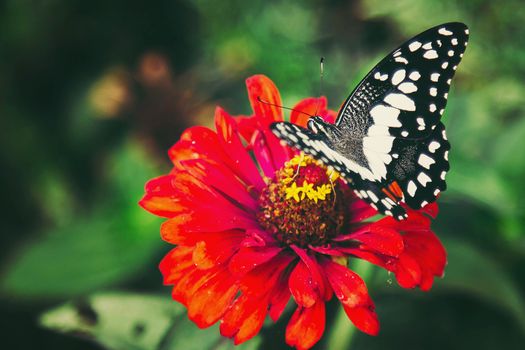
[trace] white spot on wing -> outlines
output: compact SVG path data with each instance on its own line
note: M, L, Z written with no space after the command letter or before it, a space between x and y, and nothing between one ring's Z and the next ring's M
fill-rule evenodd
M437 89L435 87L431 87L429 91L430 95L432 96L436 96L437 94Z
M423 57L427 59L434 59L439 57L436 51L434 50L429 50L424 53Z
M449 36L453 34L452 32L448 30L444 27L438 30L438 33L443 35L445 36Z
M430 166L435 163L435 160L427 155L425 154L421 154L418 159L418 162L421 166L427 168L425 169L430 169Z
M435 112L436 110L436 105L434 104L430 104L429 108L430 112Z
M367 133L368 136L389 136L389 130L388 126L379 124L374 124L368 128Z
M421 76L418 71L414 71L410 73L409 78L414 81L417 81Z
M405 95L403 94L393 93L389 93L384 99L385 102L396 108L409 111L415 111L416 107L414 101Z
M390 152L394 138L388 135L378 136L370 137L368 136L363 138L363 148L365 149L365 153L368 151L372 151L374 152L387 154Z
M406 71L403 69L399 69L401 70L397 70L393 75L391 80L393 85L397 85L402 81L403 81L406 75Z
M397 62L405 64L408 64L408 60L403 57L395 57L394 61L395 60Z
M433 82L437 82L439 80L440 74L438 73L432 73L431 75L431 79Z
M414 197L415 193L416 193L417 187L415 183L411 180L408 183L407 187L407 191L410 196L413 197Z
M455 38L454 37L451 41L452 45L456 46L458 44L458 40Z
M432 44L431 42L427 42L427 43L423 45L423 49L428 50L430 50L432 48Z
M384 80L388 79L388 74L381 74L380 72L376 72L374 75L374 78L381 81L386 81Z
M417 86L414 84L410 82L404 82L398 86L398 89L403 92L408 94L417 91Z
M412 42L412 43L408 45L409 50L412 52L413 52L420 48L422 44L418 41L416 41Z
M368 190L367 193L370 199L374 202L378 202L379 200L379 199L372 191Z
M426 187L426 184L429 182L431 182L431 178L426 174L424 172L420 172L418 176L417 177L418 182L421 183L422 186Z
M370 110L370 114L373 118L376 124L385 125L393 127L399 127L402 125L398 119L399 113L400 113L399 109L384 105L377 105Z
M446 69L448 66L448 62L445 61L441 66L442 69Z

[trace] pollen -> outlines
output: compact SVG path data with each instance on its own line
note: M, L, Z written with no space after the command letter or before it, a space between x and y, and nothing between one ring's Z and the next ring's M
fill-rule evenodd
M342 186L337 173L328 169L309 156L299 155L286 162L283 167L276 172L274 179L266 179L267 184L259 199L259 212L257 216L260 225L273 234L284 245L294 244L303 247L310 245L316 246L325 244L332 238L339 234L345 224L344 201L345 195L342 191Z
M293 199L297 202L307 199L317 203L319 200L324 201L333 190L334 182L339 178L339 174L332 170L324 170L323 165L307 155L296 156L286 163L282 171L285 176L281 180L285 186L286 199ZM302 169L306 169L303 172L309 180L314 182L308 182L305 178L299 187L295 178L298 178ZM325 173L329 183L318 184L316 183L323 179L323 172ZM320 171L320 175L315 173Z

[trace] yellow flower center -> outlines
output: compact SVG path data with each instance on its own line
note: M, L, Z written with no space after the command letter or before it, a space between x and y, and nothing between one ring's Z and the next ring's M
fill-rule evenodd
M310 245L323 245L339 233L344 225L345 217L343 210L343 195L338 175L335 171L327 169L311 157L303 155L299 155L287 162L282 169L276 172L274 179L267 179L268 186L263 190L259 199L259 212L257 216L259 223L285 245L293 244L304 247Z

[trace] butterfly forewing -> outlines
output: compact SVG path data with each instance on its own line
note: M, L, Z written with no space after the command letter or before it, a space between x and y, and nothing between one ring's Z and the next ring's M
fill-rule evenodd
M360 130L364 135L381 133L397 137L416 138L428 135L432 127L438 123L446 105L450 84L467 45L468 35L468 28L463 23L448 23L427 30L408 41L392 52L373 68L350 95L341 109L336 122L338 127L355 129L356 125L361 126Z
M274 133L290 145L299 149L339 171L351 183L357 195L366 200L381 212L402 219L406 214L401 202L412 208L418 209L435 200L438 194L446 188L445 175L449 169L448 156L450 145L447 141L444 126L440 121L446 104L451 80L467 46L468 30L463 23L447 23L428 30L411 39L392 52L373 68L350 95L339 112L335 125L327 124L314 118L310 131L288 123L276 123L271 126Z

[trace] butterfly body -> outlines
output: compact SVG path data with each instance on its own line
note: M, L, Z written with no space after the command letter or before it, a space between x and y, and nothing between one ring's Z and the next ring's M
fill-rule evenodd
M391 53L372 69L345 101L334 124L327 123L320 117L314 117L309 120L307 129L285 122L274 123L271 127L275 134L290 145L310 155L339 172L353 187L357 195L367 201L381 212L401 220L407 216L402 203L416 210L434 201L442 190L446 190L445 175L449 169L448 156L450 145L446 137L445 128L440 120L446 104L451 80L466 48L468 37L468 29L463 23L446 23L428 30L409 40Z

